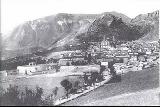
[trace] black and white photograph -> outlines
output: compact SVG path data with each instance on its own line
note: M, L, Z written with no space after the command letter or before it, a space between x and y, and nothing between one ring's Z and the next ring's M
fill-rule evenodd
M160 49L159 22L160 0L0 0L0 30L0 106L160 106L159 69L159 53Z

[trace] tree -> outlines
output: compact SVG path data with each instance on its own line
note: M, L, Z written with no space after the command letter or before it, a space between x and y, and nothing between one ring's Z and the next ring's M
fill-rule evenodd
M76 92L80 89L82 89L83 86L82 86L80 81L78 80L73 83L72 92L74 93L78 93ZM81 90L81 91L82 91L83 90Z
M65 88L67 98L68 98L69 92L72 88L72 84L69 80L65 79L63 80L62 80L60 84Z
M58 92L58 87L55 87L52 92L53 92L53 95L56 96L57 96Z
M104 78L103 73L98 73L97 78L98 82L100 82L104 80Z
M88 58L87 58L89 65L91 62L92 57L91 54L88 54Z
M91 75L91 80L93 85L95 85L95 84L97 81L98 76L98 72L92 72Z
M106 68L104 67L106 66L100 65L100 73L104 73L103 72Z
M69 66L71 64L68 62L67 61L66 66Z
M84 79L84 83L88 85L88 75L85 73L83 77Z
M116 75L116 73L113 65L115 64L114 61L112 61L108 63L108 68L110 69L110 73L114 76Z
M56 97L58 93L58 87L56 87L52 90L52 94L51 94L45 98L44 105L48 106L53 105Z
M0 95L0 106L10 106L8 105L13 106L41 106L46 105L50 106L54 104L52 103L48 103L52 101L54 100L49 100L45 98L47 100L44 100L42 99L43 89L39 87L38 86L34 92L33 90L26 88L28 87L26 87L24 92L20 92L18 89L18 86L11 86L11 84L9 88L7 88L7 92L6 90L3 94ZM48 95L51 96L53 95Z

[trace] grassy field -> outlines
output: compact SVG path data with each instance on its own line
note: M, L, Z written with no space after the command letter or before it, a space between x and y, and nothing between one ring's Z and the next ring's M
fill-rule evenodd
M70 68L69 67L67 71L67 67L63 67L63 68L60 72L49 74L34 75L30 76L26 76L19 78L18 78L15 76L8 76L3 79L6 81L1 81L0 84L0 93L2 93L2 89L6 89L10 86L8 85L17 86L18 86L20 91L24 91L25 88L27 87L27 88L35 90L37 86L43 89L44 93L44 96L47 96L51 94L53 89L56 87L58 87L58 98L63 97L61 96L65 95L65 91L63 87L61 86L60 82L66 78L70 80L70 81L74 83L74 81L78 80L82 82L80 83L83 83L83 79L80 75L74 76L71 75L79 73L77 74L84 74L80 71L88 70L92 70L96 68L95 66L89 67L91 66L76 66L78 67L74 67L74 73L72 69Z
M88 106L155 106L160 105L159 89L151 89L149 90L148 90L137 92L132 93L128 94L118 95L113 97L107 98L101 100L97 100L97 101L85 104L83 105Z
M121 82L112 83L106 84L103 86L83 96L71 101L67 102L61 105L66 106L70 105L73 106L82 105L99 100L100 100L114 96L126 93L136 92L144 90L153 89L159 87L159 67L157 66L155 67L154 67L142 70L143 71L137 71L135 72L131 71L126 74L122 76L121 81Z
M156 88L159 86L159 70L158 66L156 67L154 67L135 72L129 72L121 77L121 82L115 82L111 81L103 86L85 95L74 100L68 102L62 105L82 105L99 100L100 100L114 96L115 96L126 93L135 92L142 90L144 90ZM61 76L62 77L58 77L46 76L48 77L42 76L34 76L36 77L27 78L23 78L16 80L5 82L1 83L0 90L1 92L3 87L3 89L6 89L11 83L11 85L15 85L18 86L21 91L22 91L27 87L31 89L35 89L38 86L44 89L44 96L46 96L52 93L53 88L58 87L59 87L58 93L58 97L56 98L62 97L60 96L64 95L64 91L63 87L61 87L60 83L65 77ZM72 76L73 80L75 79ZM71 78L69 77L67 77L67 78Z
M78 79L82 79L77 76L61 76L57 77L47 76L48 77L42 76L33 76L35 77L26 78L22 78L14 80L1 83L0 84L1 84L0 87L0 93L9 87L9 85L15 86L19 86L18 87L21 92L24 91L24 90L26 87L30 89L35 90L37 86L43 89L44 94L43 94L45 97L51 94L54 88L57 87L58 87L58 93L56 98L58 99L59 98L65 95L65 91L63 87L62 87L60 83L62 80L67 78L68 79L72 81L76 81Z

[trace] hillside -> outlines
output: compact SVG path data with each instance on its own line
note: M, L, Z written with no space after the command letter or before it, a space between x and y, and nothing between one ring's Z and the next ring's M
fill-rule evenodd
M85 48L83 43L87 44L87 42L94 41L101 41L105 37L112 41L119 41L125 41L142 40L146 41L150 40L151 41L158 40L159 22L159 11L154 11L156 12L146 14L142 14L132 19L120 13L114 12L107 12L100 14L72 14L62 13L31 21L26 22L18 26L11 32L2 37L2 57L9 57L7 58L29 54L34 53L38 51L43 51L50 52L68 50L70 49L70 45L76 48L80 47L79 49Z
M93 21L96 16L97 15L74 15L63 13L58 14L53 16L50 16L43 18L31 21L26 22L20 25L7 35L4 36L6 36L3 40L3 55L6 55L8 52L7 57L10 57L10 54L10 53L14 53L11 56L12 57L16 56L20 53L16 53L16 51L21 51L25 49L27 50L22 52L24 53L22 55L27 53L32 53L37 50L34 50L33 52L33 48L36 49L48 49L63 45L63 44L61 41L66 37L68 38L80 29L81 29L82 26L86 26L84 25Z
M146 14L142 14L138 16L133 19L132 18L132 23L134 24L143 26L143 29L142 27L141 32L145 32L145 35L141 38L138 40L147 41L157 41L159 38L159 11L157 11L150 13Z

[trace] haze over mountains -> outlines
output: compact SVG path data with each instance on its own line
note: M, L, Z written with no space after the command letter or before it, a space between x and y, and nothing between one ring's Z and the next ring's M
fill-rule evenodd
M20 56L25 54L29 54L37 51L52 50L58 48L61 48L61 50L64 50L66 46L70 45L74 46L78 45L82 45L82 41L85 40L84 42L95 41L101 41L103 37L110 38L111 41L114 35L116 41L132 41L136 40L141 41L158 41L159 37L159 11L155 11L155 12L144 14L139 15L132 19L120 13L114 12L107 12L100 14L72 14L62 13L55 15L46 17L31 21L26 22L16 27L11 33L3 35L2 40L2 56L5 57L9 57Z

